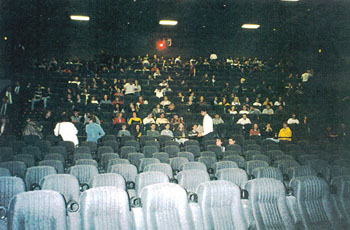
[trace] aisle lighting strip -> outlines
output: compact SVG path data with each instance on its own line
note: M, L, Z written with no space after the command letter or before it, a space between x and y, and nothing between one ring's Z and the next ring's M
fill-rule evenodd
M241 27L241 28L246 29L257 29L261 26L260 25L256 24L243 24Z
M172 20L160 20L159 23L161 25L174 26L178 24L178 21Z

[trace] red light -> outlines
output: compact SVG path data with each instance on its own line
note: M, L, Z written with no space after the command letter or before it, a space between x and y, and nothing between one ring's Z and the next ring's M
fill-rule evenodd
M159 41L158 40L157 45L158 50L162 50L166 48L165 43L164 41Z

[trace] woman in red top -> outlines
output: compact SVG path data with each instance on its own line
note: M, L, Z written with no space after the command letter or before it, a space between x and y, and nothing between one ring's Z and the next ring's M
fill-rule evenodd
M259 125L255 123L253 126L254 127L250 129L250 136L261 136L260 130L258 126Z

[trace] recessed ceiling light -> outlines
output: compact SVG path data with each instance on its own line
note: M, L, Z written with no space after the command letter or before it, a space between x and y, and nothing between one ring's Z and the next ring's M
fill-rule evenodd
M283 2L298 2L300 0L280 0Z
M90 19L90 17L89 16L75 15L71 15L70 18L72 20L85 21L89 21Z
M261 26L258 24L243 24L241 27L241 28L246 29L257 29Z
M174 20L160 20L159 23L161 25L174 26L178 24L178 21Z

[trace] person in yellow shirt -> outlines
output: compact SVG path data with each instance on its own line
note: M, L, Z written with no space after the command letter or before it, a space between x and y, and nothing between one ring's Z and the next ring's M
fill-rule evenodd
M284 122L283 124L283 128L281 129L280 130L278 135L278 139L282 141L291 141L292 139L292 133L291 129L286 125L288 124Z
M132 116L129 120L128 123L129 125L134 124L142 124L142 122L141 118L137 117L137 115L135 111L134 113L133 111Z

